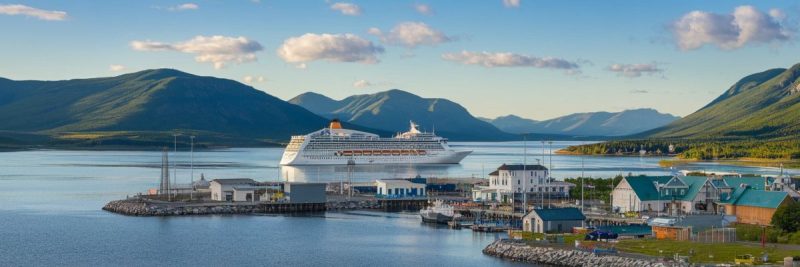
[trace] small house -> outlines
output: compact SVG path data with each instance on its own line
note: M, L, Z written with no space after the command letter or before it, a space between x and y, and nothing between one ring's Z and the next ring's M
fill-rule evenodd
M275 185L269 185L257 182L252 179L246 178L238 178L236 179L215 179L209 182L209 190L211 195L211 199L217 201L240 202L257 202L269 199L269 193L279 190Z
M582 227L586 218L583 213L577 208L554 208L552 209L534 209L523 217L523 231L526 231L538 233L570 233L574 227Z
M212 180L209 184L209 190L211 193L211 199L218 201L245 201L243 200L238 200L234 198L235 187L249 186L253 186L257 183L252 179L242 178L240 179L216 179ZM252 199L252 192L250 196Z

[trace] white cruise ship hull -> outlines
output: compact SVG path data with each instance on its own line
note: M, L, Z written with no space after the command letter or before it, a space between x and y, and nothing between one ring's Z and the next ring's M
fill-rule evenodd
M284 152L280 165L345 165L351 161L357 165L366 165L373 164L377 165L396 164L457 164L473 151L455 151L451 150L435 153L431 153L427 155L398 155L376 156L335 156L317 157L305 155L301 152Z

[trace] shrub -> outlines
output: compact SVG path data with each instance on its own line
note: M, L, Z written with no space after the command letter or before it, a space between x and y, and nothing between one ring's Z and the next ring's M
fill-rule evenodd
M795 232L800 231L800 203L795 202L788 205L782 206L777 209L774 214L772 218L772 224L786 232L791 233Z

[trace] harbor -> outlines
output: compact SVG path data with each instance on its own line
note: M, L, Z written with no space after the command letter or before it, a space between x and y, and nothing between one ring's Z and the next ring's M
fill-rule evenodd
M494 204L475 201L476 193L490 189L489 178L473 178L464 171L446 171L449 167L423 167L409 168L420 176L393 171L407 166L387 167L388 171L380 174L352 172L349 180L346 168L341 172L321 173L318 178L297 181L279 177L280 169L272 169L259 158L277 159L281 151L275 148L271 154L261 154L264 150L241 150L227 152L195 152L193 163L189 152L179 152L171 157L170 172L174 187L172 197L158 196L160 165L155 164L163 154L159 152L42 152L17 154L20 159L34 156L52 164L30 169L39 178L26 182L33 186L37 181L58 182L45 173L83 173L92 179L73 178L83 189L98 195L116 192L101 198L87 198L75 193L60 193L74 196L51 202L60 213L74 214L70 209L78 208L94 217L127 222L113 231L142 232L151 239L158 239L157 230L144 228L152 222L142 217L161 217L158 221L180 234L183 227L208 234L215 240L236 247L262 243L245 237L226 238L227 230L217 234L198 227L214 227L215 221L224 220L227 227L241 227L252 232L265 231L263 227L271 227L331 235L323 230L327 227L348 227L341 230L352 235L366 235L374 238L373 246L386 245L382 224L391 225L403 233L435 245L447 236L455 238L453 242L435 249L450 251L459 257L442 259L441 264L460 264L484 263L492 265L513 265L515 260L481 253L497 239L515 239L509 233L523 232L525 212L511 204ZM615 232L632 231L643 220L640 216L628 217L612 212L611 206L586 199L586 224ZM295 183L323 184L324 204L305 205L310 210L324 207L324 211L298 212L287 207L303 205L288 203L285 185ZM193 164L196 181L203 180L209 182L218 179L248 179L237 190L229 189L231 201L226 201L222 189L218 195L224 200L212 200L211 191L187 193L180 181L190 182ZM130 188L138 188L151 206L176 208L155 214L123 216L98 209L117 200L137 202L137 194ZM418 212L436 199L442 199L463 216L455 230L447 224L423 223ZM406 182L377 184L378 180L400 180L418 184L417 189L425 188L425 197L387 196L389 184L402 185ZM573 199L534 195L526 197L529 209L549 206L561 208L580 207ZM56 211L38 204L35 191L24 191L16 198L10 200L11 207L29 206L41 210ZM117 160L105 164L87 165L75 154L88 153L110 159L128 158L127 166L120 166ZM503 164L490 165L468 159L459 168L481 171L484 164L487 175ZM578 235L572 234L553 235L546 239L563 248L574 249L570 241ZM68 223L80 233L94 231L73 225L72 219L55 222L59 226ZM554 166L571 166L563 159L571 156L554 156ZM57 155L59 159L71 159L66 163L53 164L47 155ZM100 221L78 220L84 225L102 228ZM587 161L587 170L597 170L602 162ZM473 231L472 226L495 226L491 229ZM625 240L641 240L636 235L629 236L621 234ZM524 242L538 246L542 243L533 238ZM555 168L552 175L557 177L566 171ZM75 192L75 188L66 187L56 192ZM260 239L268 240L273 234L259 234ZM378 186L384 186L384 196L378 196ZM195 207L209 208L207 213L200 208L193 216ZM242 257L238 263L254 263ZM329 244L348 245L328 239ZM30 221L30 215L16 215ZM468 149L479 151L484 148L477 146ZM178 236L170 235L174 240L185 240ZM211 248L203 244L196 244L198 248ZM601 170L589 173L600 175L605 171ZM307 251L298 244L296 251ZM125 178L102 179L121 175ZM323 254L330 260L337 256ZM149 189L155 189L156 194L150 195ZM301 241L302 246L315 246ZM491 158L485 162L504 160ZM323 227L312 231L307 227ZM648 227L644 235L652 235ZM508 195L509 203L516 197ZM233 160L236 164L220 163ZM15 159L8 158L6 162L13 163ZM267 206L277 207L271 212ZM45 226L31 226L41 230ZM247 193L253 193L248 202ZM558 236L565 236L559 243ZM221 207L213 212L213 206ZM394 194L397 187L391 187ZM426 261L437 262L434 258Z

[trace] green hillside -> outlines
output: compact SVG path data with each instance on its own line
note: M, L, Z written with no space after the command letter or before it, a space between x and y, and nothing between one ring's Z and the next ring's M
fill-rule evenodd
M641 149L646 149L650 154L658 151L666 153L670 144L674 145L677 153L684 158L699 159L752 158L787 159L800 159L800 63L788 69L773 69L747 76L736 83L716 99L696 112L665 126L630 137L628 141L616 141L584 146L569 147L563 152L585 154L616 154L637 153Z
M0 78L0 131L5 131L6 140L18 140L20 144L34 136L45 136L53 139L48 142L65 144L78 143L89 145L96 144L98 139L121 145L156 145L171 139L170 133L176 131L187 133L202 133L201 140L215 140L218 145L235 144L266 144L287 140L293 134L304 134L323 127L327 124L327 120L302 108L235 81L210 77L197 76L171 69L158 69L138 72L114 77L57 81L14 81ZM15 138L7 133L29 133L23 138Z
M406 131L409 126L409 120L413 120L426 130L431 131L435 128L436 134L455 140L484 141L511 140L518 140L522 137L501 131L489 123L473 117L464 107L447 99L435 98L425 98L403 91L396 89L378 93L351 96L339 101L334 100L315 93L304 93L288 101L302 106L322 116L329 118L335 118L355 124L392 132Z
M738 82L722 95L708 105L684 118L662 127L644 133L651 138L704 138L727 139L750 138L768 139L795 136L800 135L800 87L798 80L800 76L800 63L789 69L774 69L748 76Z

